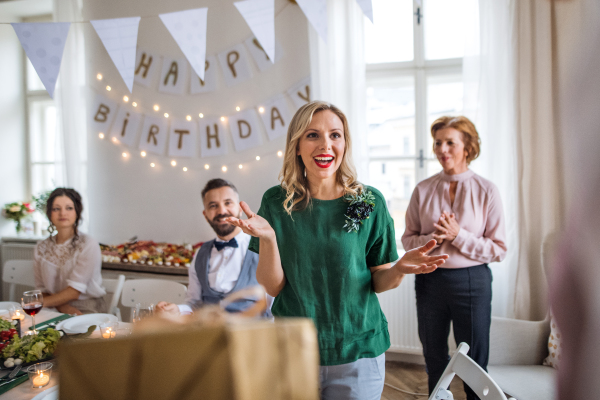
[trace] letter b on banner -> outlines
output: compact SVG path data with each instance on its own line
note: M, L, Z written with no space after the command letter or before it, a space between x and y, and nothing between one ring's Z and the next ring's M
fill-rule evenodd
M94 101L90 109L89 125L93 134L97 135L101 133L108 135L111 126L119 107L117 103L100 94L96 94Z
M230 131L234 144L235 150L239 152L254 147L259 146L262 142L258 120L255 109L246 109L229 117L229 125Z

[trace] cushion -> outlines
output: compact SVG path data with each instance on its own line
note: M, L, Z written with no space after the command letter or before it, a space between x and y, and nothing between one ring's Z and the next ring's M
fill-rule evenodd
M551 330L548 342L548 350L549 352L548 356L544 359L543 364L558 369L559 364L560 360L560 354L562 350L561 335L556 324L555 318L551 315Z

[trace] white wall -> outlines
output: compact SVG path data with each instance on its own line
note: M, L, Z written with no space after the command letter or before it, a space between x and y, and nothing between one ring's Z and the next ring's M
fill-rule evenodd
M7 203L15 201L24 201L28 199L27 178L26 140L23 84L23 57L21 45L11 25L0 25L0 155L0 207ZM15 226L13 221L0 217L0 236L10 236L15 234ZM18 22L18 17L4 12L0 8L0 22Z
M265 190L278 183L277 177L282 164L281 159L274 155L255 161L255 155L284 149L285 137L270 142L263 133L263 145L259 148L238 153L233 150L233 143L228 143L229 155L207 159L196 158L185 163L191 170L185 173L181 169L181 160L176 169L169 165L170 158L163 156L139 157L139 151L98 139L95 133L88 132L88 177L90 221L90 233L101 242L120 243L135 235L142 239L175 242L196 242L214 237L214 233L203 218L200 191L210 178L223 177L232 181L237 187L241 196L256 211ZM213 116L233 114L237 105L243 109L254 106L285 90L309 74L307 22L297 5L287 0L276 0L276 39L284 50L283 58L265 72L259 72L251 59L254 77L236 86L227 87L219 70L218 91L209 94L176 96L157 92L157 85L147 88L134 84L132 100L139 103L142 112L150 114L153 103L161 105L161 114L165 111L180 117L187 115L197 116L199 112ZM84 2L84 20L149 15L208 6L208 24L207 54L214 54L242 41L251 35L251 31L231 1L209 0L200 3L190 0L168 2L157 0L141 0L136 1L106 0L100 2ZM88 80L93 88L115 100L121 100L127 89L93 29L88 25L86 29L86 48L88 71ZM138 38L138 48L151 49L164 56L184 56L158 17L141 19ZM242 170L232 168L226 173L220 172L220 165L244 163L247 167ZM123 160L121 153L126 150L133 156ZM96 73L103 73L102 83L96 80ZM212 168L206 171L201 167L208 162ZM104 89L107 84L113 88L110 93ZM150 162L158 163L155 169L149 167Z

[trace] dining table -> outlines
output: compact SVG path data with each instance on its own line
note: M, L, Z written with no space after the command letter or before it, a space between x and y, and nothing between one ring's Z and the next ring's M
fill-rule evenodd
M50 398L50 393L55 391L59 381L59 371L58 364L54 358L48 362L53 363L51 377L48 385L42 388L33 388L30 380L28 380L21 384L0 395L0 400L30 400L36 398L36 400L42 400L45 396L41 393L48 393L48 398ZM35 316L36 326L39 326L46 321L63 315L62 313L44 308ZM130 331L132 324L124 322L118 322L117 335L119 331ZM27 317L21 321L21 329L24 334L31 325L31 318ZM98 339L102 337L98 328L88 337L91 339ZM11 370L0 370L0 377L8 374Z

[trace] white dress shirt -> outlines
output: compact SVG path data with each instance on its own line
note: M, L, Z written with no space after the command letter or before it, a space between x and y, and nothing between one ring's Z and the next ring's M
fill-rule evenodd
M225 247L219 252L214 245L211 249L208 276L209 284L212 289L219 292L228 293L234 288L239 278L250 240L250 236L241 231L235 238L238 244L238 248L230 247ZM196 264L197 251L189 268L189 283L185 303L178 306L181 313L192 313L192 304L200 304L202 297L202 291L195 266ZM216 242L224 242L222 239L216 238Z

